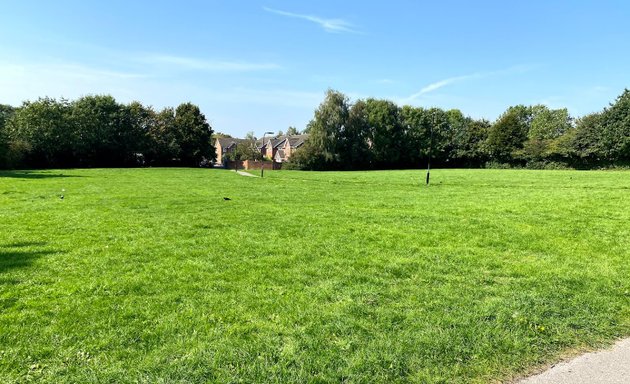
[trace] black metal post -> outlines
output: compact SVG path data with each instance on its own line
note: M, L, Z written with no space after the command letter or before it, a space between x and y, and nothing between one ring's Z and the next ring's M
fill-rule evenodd
M263 178L264 172L264 158L265 156L263 154L261 161L261 178ZM263 134L262 143L261 147L265 145L265 142L264 142L266 134L273 134L273 132L266 132ZM272 152L273 154L273 151Z
M264 172L264 155L262 155L261 160L261 178L263 178ZM265 145L265 141L266 131L263 135L262 142L263 147ZM265 148L265 153L266 151L266 146Z

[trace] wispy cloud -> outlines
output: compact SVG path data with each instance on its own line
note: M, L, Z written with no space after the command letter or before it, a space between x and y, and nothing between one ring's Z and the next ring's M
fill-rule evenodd
M212 72L244 72L281 69L280 65L273 63L260 63L256 62L236 61L205 59L177 56L157 54L150 54L140 58L139 61L154 64L166 65L176 67L185 70L196 70Z
M505 69L493 71L482 72L478 72L466 75L456 76L437 81L429 84L420 89L419 91L401 100L402 103L409 103L427 94L452 84L463 82L469 80L486 78L494 76L524 73L536 68L535 66L525 65L520 65Z
M150 77L141 73L120 71L110 69L96 68L78 63L56 62L28 63L0 62L0 101L18 106L23 100L31 100L41 96L76 98L86 94L105 93L114 93L118 95L128 95L133 92L133 88L144 82Z
M339 33L343 32L350 33L359 33L359 32L352 23L350 23L342 19L327 19L316 16L310 15L300 14L264 7L262 8L266 11L287 17L296 18L306 20L317 24L321 26L326 32L335 33Z
M482 74L478 73L468 75L458 76L445 79L432 83L422 88L419 92L413 94L408 98L415 99L423 95L439 89L451 84L458 82L464 81L470 79L482 77Z

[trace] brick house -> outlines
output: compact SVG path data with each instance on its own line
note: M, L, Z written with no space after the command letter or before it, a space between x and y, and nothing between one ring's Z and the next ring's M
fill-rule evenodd
M224 158L227 154L232 152L236 149L237 145L245 141L245 139L227 138L216 138L214 143L216 154L216 163L220 164L224 162Z
M297 135L287 136L282 143L276 153L273 159L277 162L281 163L287 161L296 150L304 144L309 135Z
M256 145L263 156L276 162L281 163L287 161L292 154L300 147L304 144L309 135L303 134L301 135L283 135L274 137L266 138L264 142L260 140L256 140ZM223 164L225 160L226 155L235 151L238 145L249 141L245 139L231 138L217 138L214 143L216 154L216 164Z
M264 156L274 161L279 163L287 161L295 150L303 145L308 137L307 133L300 135L284 135L266 139L259 148Z
M278 136L276 137L272 137L266 138L264 142L259 146L259 148L263 156L269 159L274 159L277 152L280 148L285 139L285 136Z

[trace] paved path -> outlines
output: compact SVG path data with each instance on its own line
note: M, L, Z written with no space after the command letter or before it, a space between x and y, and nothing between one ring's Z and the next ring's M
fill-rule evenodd
M538 375L530 377L519 382L519 384L630 384L630 338L618 342L610 349L602 351L584 354L569 361L557 364L548 370Z
M247 172L241 171L237 171L238 174L244 176L254 177L258 177L258 176L251 174Z

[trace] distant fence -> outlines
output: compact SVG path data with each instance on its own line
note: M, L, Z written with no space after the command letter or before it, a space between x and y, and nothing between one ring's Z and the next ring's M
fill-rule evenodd
M278 170L282 168L282 163L267 161L262 161L247 160L243 161L226 161L223 166L228 169L244 169L246 170L261 169L261 167L265 170Z

